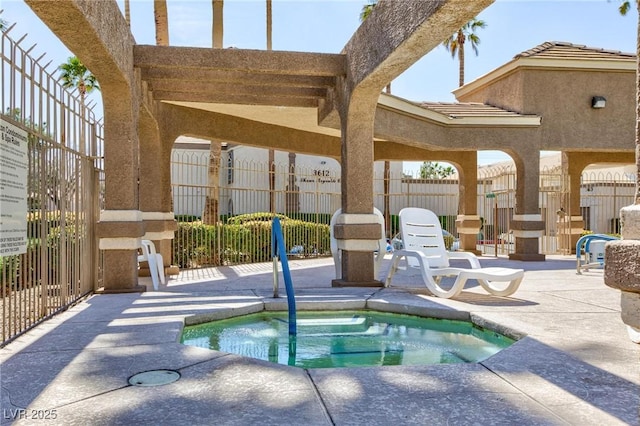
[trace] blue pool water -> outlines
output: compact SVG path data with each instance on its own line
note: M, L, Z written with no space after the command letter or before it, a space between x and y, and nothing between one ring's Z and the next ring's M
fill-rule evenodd
M307 368L354 367L392 365L420 365L450 363L470 363L482 361L512 344L514 340L490 330L483 329L469 322L421 317L372 311L348 311L298 312L297 336L288 336L288 312L264 312L185 327L181 340L183 344L212 349L282 364Z

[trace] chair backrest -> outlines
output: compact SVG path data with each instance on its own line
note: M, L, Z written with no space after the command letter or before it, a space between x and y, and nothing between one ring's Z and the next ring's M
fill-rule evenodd
M156 254L155 246L152 241L143 239L142 241L141 239L141 248L146 261L151 256L155 256Z
M335 239L334 232L334 227L336 223L338 216L342 213L342 209L338 209L332 216L330 220L330 249L335 258L336 255L337 257L337 240Z
M387 248L387 243L385 227L385 223L384 216L380 210L374 207L373 210L373 214L376 215L378 223L380 224L381 230L381 237L379 241L378 247L378 251L376 259L376 262L380 262L383 258Z
M420 251L427 257L430 267L445 267L449 266L448 255L445 247L442 229L436 214L429 210L420 208L410 207L402 209L399 213L399 218L403 244L405 250L416 251ZM417 260L413 258L408 258L407 260L410 266L418 266Z
M141 239L141 247L142 255L138 255L138 261L147 261L148 263L150 275L152 279L153 285L155 290L158 290L159 284L165 284L166 280L164 272L164 264L162 255L156 252L154 243L150 240Z

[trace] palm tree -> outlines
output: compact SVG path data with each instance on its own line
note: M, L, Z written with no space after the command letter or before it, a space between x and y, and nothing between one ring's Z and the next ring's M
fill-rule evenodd
M205 199L205 203L202 216L203 223L210 225L214 225L218 222L219 212L219 183L220 173L221 151L222 147L220 141L214 140L210 140L208 175L208 185L207 183L208 192ZM218 49L223 47L223 37L224 33L223 22L223 12L224 0L212 0L212 48Z
M455 173L456 171L453 167L449 166L445 166L437 162L425 161L420 167L420 171L419 171L421 179L443 179Z
M83 118L85 115L85 100L86 94L93 92L93 90L100 90L98 82L96 78L80 61L76 56L68 57L68 61L59 66L60 75L60 79L64 88L73 89L77 89L80 94L80 113ZM85 126L80 126L80 143L84 143L85 139Z
M223 19L223 14L224 0L212 0L212 48L223 48L223 36L224 32Z
M85 95L95 90L101 90L95 76L84 66L76 56L72 57L69 57L67 62L60 65L59 69L63 87L72 89L77 88L80 94L82 104L84 104Z
M625 16L627 14L631 7L630 1L622 1L619 7L619 11L621 15Z
M361 10L360 17L360 22L363 22L368 18L372 11L374 6L376 5L378 0L370 0L368 4L364 5Z
M640 62L638 62L638 67L636 71L636 129L635 135L636 157L636 183L634 204L639 205L640 203ZM619 9L619 13L624 16L631 10L631 2L627 0L620 3ZM640 58L640 1L636 0L636 5L638 9L638 26L637 57Z
M299 211L299 199L297 191L300 189L295 185L295 153L290 152L288 158L288 178L285 195L285 209L286 213ZM268 155L269 177L269 211L276 214L275 189L275 149L268 149ZM265 0L266 10L266 47L267 51L272 51L272 0Z
M471 43L471 46L477 57L478 53L478 44L481 42L475 31L480 28L485 28L487 24L482 20L475 18L468 22L449 38L444 41L443 45L451 54L454 59L457 53L459 61L459 84L461 87L464 83L464 71L465 51L464 46L467 41Z
M167 5L166 0L154 0L154 12L156 35L156 45L161 46L169 46L168 20Z
M131 24L130 15L130 0L125 0L124 3L125 18L127 23L129 26L129 28Z

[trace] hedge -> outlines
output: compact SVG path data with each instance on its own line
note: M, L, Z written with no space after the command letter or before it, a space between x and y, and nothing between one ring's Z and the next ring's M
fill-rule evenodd
M239 215L229 219L227 224L206 225L201 222L179 222L173 245L173 262L183 268L211 265L215 266L242 263L264 262L271 260L271 228L273 213L256 213L249 215ZM294 247L303 247L299 255L325 255L330 253L329 225L319 224L291 219L283 215L277 215L281 220L284 238L289 251Z

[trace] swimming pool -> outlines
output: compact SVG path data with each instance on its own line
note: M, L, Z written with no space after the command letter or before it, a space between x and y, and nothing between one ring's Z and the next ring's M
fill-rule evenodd
M393 365L419 365L479 362L511 345L515 340L493 331L485 329L466 321L422 317L366 310L360 311L298 311L297 336L290 336L288 332L288 312L272 312L268 311L185 327L181 339L181 343L240 355L287 365L308 368L355 367Z

